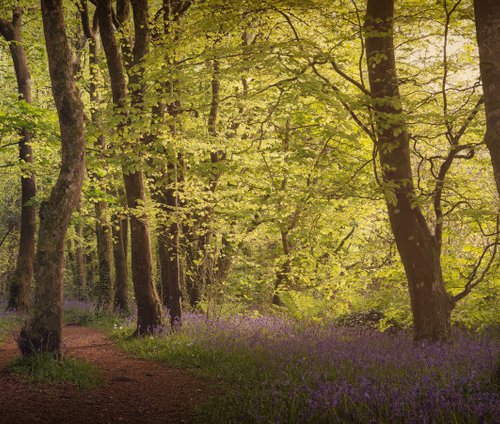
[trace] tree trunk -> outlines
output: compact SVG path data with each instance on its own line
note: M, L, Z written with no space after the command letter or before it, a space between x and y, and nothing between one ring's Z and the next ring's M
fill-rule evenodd
M114 308L116 312L127 314L129 311L128 286L127 248L127 241L128 219L117 219L117 221L113 223L113 250L115 269L115 285Z
M182 317L182 302L181 273L179 252L180 252L180 224L176 222L171 224L168 234L173 236L173 239L167 243L166 255L167 257L167 272L168 302L170 313L170 323L172 326L176 325L180 325ZM173 204L178 200L173 200Z
M500 57L499 53L500 49L500 3L496 0L474 0L477 40L479 49L480 69L482 81L487 123L485 138L486 144L490 152L494 175L498 192L500 196Z
M85 291L85 280L86 276L85 257L83 245L84 240L83 233L83 226L79 219L75 226L76 240L75 238L74 263L74 272L73 279L74 291L77 298L81 300ZM77 206L78 211L80 206Z
M385 190L389 220L404 267L408 281L413 317L415 340L448 340L450 336L450 315L452 307L452 301L444 286L440 261L439 248L417 203L414 188L409 149L409 138L402 109L396 72L393 39L394 0L368 0L365 28L368 71L378 136L377 145Z
M181 231L181 225L177 222L172 222L167 225L160 223L159 227L158 248L161 284L162 290L162 302L169 310L171 325L179 325L182 319L182 275L180 239ZM156 176L154 183L157 191L153 194L155 200L160 206L164 214L175 214L180 206L178 196L178 165L174 163L171 159L162 173L161 177ZM171 130L174 135L176 134L175 125L171 125ZM156 117L161 117L157 113Z
M158 248L158 257L160 277L161 297L163 306L170 309L169 293L169 289L168 285L169 281L168 279L169 257L167 252L167 248L168 248L163 235L159 235L157 240Z
M276 277L272 302L274 305L281 306L282 304L281 297L279 292L282 287L289 287L290 283L291 265L291 246L288 235L288 231L281 229L281 237L283 253L285 257L283 264L279 270Z
M130 222L131 233L132 275L137 306L138 319L136 335L152 333L162 325L162 309L153 283L150 231L147 216L143 213L139 215L134 213L131 217ZM120 108L124 106L127 95L124 68L120 53L114 36L111 4L111 0L99 0L97 8L102 41L107 60L111 82L114 104ZM148 22L148 5L147 0L132 0L135 34L135 42L133 52L134 65L139 66L148 50L149 27ZM130 172L124 162L123 167L127 204L130 209L141 209L145 203L146 199L143 171L136 171ZM130 84L135 88L132 94L132 104L137 108L141 109L142 97L144 89L140 75L136 72L130 77Z
M73 62L65 27L62 0L41 0L44 33L54 100L57 108L61 135L62 159L60 173L48 199L40 206L40 225L35 263L35 297L30 319L21 331L18 341L23 356L41 352L49 352L60 357L62 322L63 279L65 239L72 213L79 201L83 182L85 165L84 114L83 104L75 84L71 66Z
M99 201L95 203L96 218L97 216L96 230L98 261L97 305L99 310L107 311L111 310L113 292L113 288L111 272L111 244L112 244L110 223L107 215L108 211L107 205L105 201Z
M83 300L87 299L91 293L93 293L95 289L94 272L95 272L94 267L94 256L93 252L89 252L85 255L86 275L86 290L83 294Z
M202 213L195 217L196 224L192 230L195 234L192 244L192 248L193 252L188 253L195 259L191 261L194 266L191 272L190 304L195 307L201 300L201 296L204 288L215 283L216 267L217 261L216 252L212 244L214 239L213 222L214 195L217 189L218 183L221 176L220 163L225 159L226 155L224 151L215 148L210 154L210 159L211 167L207 184L205 204L203 208ZM218 138L217 126L220 98L220 64L218 60L214 60L212 64L211 97L211 102L207 125L207 131L210 137L214 139Z
M108 206L105 200L100 200L95 203L95 211L97 220L96 227L97 250L98 256L97 306L99 310L107 311L111 309L112 301L113 288L111 272L111 253L112 237L108 214ZM89 72L91 76L91 81L89 87L89 93L91 104L94 105L91 109L91 116L92 124L100 131L102 126L97 112L99 101L98 87L97 85L99 69L98 48L98 42L95 25L91 21L88 9L87 0L81 0L80 12L83 30L85 36L88 42L89 56ZM105 148L104 137L102 134L97 137L97 147L103 151ZM101 177L95 174L95 179L99 184L101 181Z
M180 246L181 226L176 218L167 225L161 225L161 233L159 238L160 268L162 281L163 297L163 302L169 309L170 322L171 326L179 326L182 321L182 271L180 254L181 250ZM170 159L166 170L162 178L154 182L160 190L156 200L157 200L166 214L175 214L180 206L178 195L178 165ZM175 126L171 125L171 130L175 136Z
M10 285L10 291L7 309L22 310L28 309L29 289L33 278L34 266L36 222L36 208L30 202L36 194L36 179L29 167L21 178L21 218L19 247L16 266ZM25 53L22 42L21 31L21 17L22 13L20 8L14 8L12 23L0 18L0 32L9 43L12 58L16 75L19 98L31 104L31 93L30 74ZM33 159L31 146L32 134L21 128L19 146L19 160L29 166L33 163Z
M181 226L177 221L170 224L161 226L158 243L162 289L162 303L169 308L171 326L180 325L182 318L182 277L180 237L181 233ZM180 179L179 166L182 162L180 155L176 156L174 151L166 167L155 180L157 191L155 199L165 214L175 214L180 206L178 192ZM163 30L165 36L171 31L171 23L177 21L191 4L191 0L163 0ZM153 121L161 122L165 114L165 109L173 120L180 112L180 102L177 100L165 106L159 105L152 108ZM173 94L175 81L161 83L160 97L163 93ZM174 137L177 133L177 128L175 122L170 125L170 131ZM152 134L149 141L153 142L156 135ZM168 55L164 61L172 62ZM167 148L164 153L167 154Z

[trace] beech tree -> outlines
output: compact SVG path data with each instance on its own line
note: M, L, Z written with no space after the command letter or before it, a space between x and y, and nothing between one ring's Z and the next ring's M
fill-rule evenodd
M458 126L449 120L446 89L448 73L446 52L447 34L450 17L460 3L456 2L450 7L445 3L446 22L445 27L444 74L442 82L445 134L450 146L448 153L439 167L436 177L435 187L432 193L435 218L433 234L422 211L416 194L410 155L410 138L400 96L394 51L394 0L375 1L369 0L364 28L366 39L366 59L372 99L371 105L377 128L375 146L379 158L390 223L407 278L411 301L415 340L446 340L450 338L450 315L457 302L466 296L483 280L495 257L498 243L498 217L494 243L486 246L463 289L452 297L445 288L441 263L444 212L441 204L445 180L455 159L472 159L478 145L461 144L460 140L476 116L483 101L481 97L471 110L462 125ZM475 279L481 263L489 248L493 248L490 258L481 277Z
M377 125L377 149L383 174L384 181L394 193L395 199L387 199L387 208L392 229L405 270L409 286L414 322L414 336L416 340L426 339L431 340L450 339L450 315L453 301L444 286L439 255L439 248L416 201L409 150L409 138L401 105L396 69L393 40L394 0L368 0L365 26L368 72L373 101L373 108Z
M85 165L84 113L81 99L74 80L72 65L72 55L67 39L62 0L42 0L41 5L45 40L53 95L58 114L61 136L62 159L59 176L48 198L40 205L40 224L34 270L35 280L35 295L30 318L20 333L18 341L22 354L28 355L40 352L49 352L59 357L61 346L63 286L64 254L66 233L71 216L79 201L84 177Z
M500 5L497 1L491 0L474 0L474 6L477 37L479 52L480 66L486 113L486 128L485 141L491 156L491 160L497 188L500 196L500 78L500 58L497 51L500 47Z
M108 214L108 206L105 200L101 199L95 202L95 211L97 220L96 229L97 250L98 258L98 276L99 280L97 286L99 307L104 310L109 310L113 303L113 285L111 275L111 265L112 232ZM86 0L81 0L80 5L80 13L83 31L88 43L89 65L89 73L92 79L89 86L89 94L92 105L91 110L91 120L94 127L101 133L97 138L96 147L103 150L105 149L104 137L102 133L102 124L100 120L98 111L100 100L98 92L99 62L98 54L99 50L98 27L96 18L91 18ZM103 158L101 154L96 160L103 162ZM101 178L97 176L95 180L100 181Z
M129 158L131 162L124 159L123 166L123 173L128 207L134 211L130 217L131 239L132 274L138 314L137 331L138 335L154 332L162 325L162 311L153 280L151 241L148 218L142 210L146 201L144 177L139 158ZM97 10L99 25L103 47L106 55L114 102L118 113L125 114L126 102L129 97L125 75L125 69L114 33L113 24L113 12L110 0L98 0ZM148 50L149 39L148 10L148 2L143 0L132 1L132 7L135 33L133 51L133 65L139 67ZM130 84L133 88L130 92L131 102L136 108L141 108L144 86L141 85L140 74L135 72L130 79ZM127 119L124 115L124 126Z
M25 170L21 179L21 215L19 247L15 271L10 284L10 293L7 307L11 309L24 310L28 308L29 291L33 275L35 248L36 218L36 206L32 203L36 192L36 180L33 171L30 167L33 163L33 155L31 145L33 136L29 130L21 128L19 132L19 159L24 165ZM31 87L31 77L21 35L22 21L22 10L19 6L13 10L12 21L0 18L0 33L8 41L16 75L18 91L20 100L30 103L32 98Z

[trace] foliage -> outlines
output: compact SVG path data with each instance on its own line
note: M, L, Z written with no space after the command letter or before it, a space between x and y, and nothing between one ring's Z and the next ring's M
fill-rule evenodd
M140 66L128 70L146 86L141 106L124 105L122 111L113 106L104 53L98 45L98 65L92 66L76 2L64 1L69 36L74 50L74 68L87 113L87 174L80 210L74 214L67 241L66 294L76 298L74 250L82 245L87 263L83 298L96 299L97 273L95 202L107 202L107 220L147 213L151 223L153 253L169 225L177 224L182 228L180 253L184 274L184 299L188 300L187 280L213 279L202 287L202 300L197 308L214 317L231 310L293 318L312 323L357 319L374 310L382 314L377 328L411 327L411 313L406 279L385 213L384 195L393 198L394 187L381 183L373 135L362 26L366 1L233 1L194 2L165 35L158 2L149 2L152 33L150 51ZM499 325L499 259L493 257L498 199L492 177L490 159L483 142L485 119L481 104L475 112L481 89L471 0L462 0L450 13L449 2L397 1L395 41L403 108L412 141L410 149L418 202L433 230L439 222L443 224L442 266L448 292L458 294L473 274L480 274L491 257L493 262L484 279L453 311L453 324L478 331ZM56 177L60 156L57 126L51 93L39 9L28 2L17 2L25 8L22 31L32 77L33 103L29 105L17 99L15 78L7 42L0 41L0 236L8 235L0 251L0 297L7 295L19 233L19 178L32 170L38 178L37 204L46 197ZM125 157L125 170L140 169L145 173L147 201L135 210L126 209L122 175ZM449 154L451 139L466 124L458 144L463 148L442 182L442 217L438 217L434 206L439 171ZM166 185L179 196L180 206L172 210L161 205L157 197L164 167L175 165L180 180ZM31 170L17 160L16 144L21 129L33 132L34 166ZM103 317L83 307L66 311L68 322L95 324ZM154 109L177 103L181 106L178 114L153 116ZM0 17L10 17L14 0L0 4ZM214 102L218 100L214 131L207 126ZM280 295L281 307L270 306L275 291ZM286 264L289 268L280 287L275 286ZM128 36L126 28L116 35L121 42ZM215 81L219 83L218 99L211 90ZM91 99L91 83L95 83L96 97ZM159 281L159 265L155 262L155 278ZM214 152L221 153L218 161L211 160ZM90 14L95 12L92 2L88 2Z

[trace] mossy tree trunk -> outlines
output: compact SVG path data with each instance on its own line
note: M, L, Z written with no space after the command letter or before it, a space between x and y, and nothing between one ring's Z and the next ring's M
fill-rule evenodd
M40 224L34 270L35 280L35 296L30 318L21 331L18 341L23 356L41 352L48 352L60 357L61 344L64 255L66 234L72 214L80 199L85 167L84 112L83 104L75 84L72 68L72 56L66 33L62 0L41 0L41 5L45 40L53 95L58 114L61 136L62 159L60 173L48 199L40 206Z

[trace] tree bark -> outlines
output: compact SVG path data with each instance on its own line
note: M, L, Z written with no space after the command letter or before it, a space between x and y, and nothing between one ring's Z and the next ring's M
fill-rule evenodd
M291 269L292 264L291 257L291 249L292 247L289 238L289 234L294 228L297 223L297 220L288 218L285 220L291 222L279 222L280 229L282 249L285 259L277 274L274 286L274 291L272 300L272 304L279 306L282 305L281 297L279 292L282 287L286 287L290 285ZM291 129L290 118L288 118L286 122L282 144L284 155L288 154L290 147L290 135ZM288 180L288 175L284 173L279 190L284 193L287 188Z
M10 290L7 308L15 310L26 310L28 306L30 285L33 278L35 249L36 217L36 207L30 203L36 194L36 181L35 176L29 168L21 178L21 214L19 248L15 270L10 285ZM16 75L19 98L31 104L31 79L26 56L22 43L21 30L21 22L22 12L20 8L14 8L12 22L0 18L0 34L8 41ZM19 160L29 166L33 163L33 158L31 145L32 135L28 130L20 129Z
M213 196L216 191L220 175L220 163L225 157L225 153L220 150L215 150L210 153L210 170L206 188L206 195L203 200L204 204L200 212L193 213L193 223L188 229L186 236L187 241L186 262L186 282L190 305L194 308L201 301L203 292L206 286L215 283L217 258L215 250L212 245L213 239ZM212 62L211 101L207 125L207 134L215 139L218 135L217 130L217 122L220 98L220 65L217 59Z
M168 302L170 313L170 322L171 326L180 325L182 318L182 297L180 255L180 224L177 222L172 222L168 229L168 235L165 252L167 257L167 272ZM174 211L179 207L178 203L179 201L177 195L173 189L168 189L166 195L166 204L172 208L171 210ZM177 172L175 172L176 165L171 165L171 169L169 173L169 184L177 184Z
M172 222L161 227L158 247L159 251L160 271L162 286L162 300L164 305L168 307L170 316L170 322L172 326L179 326L182 320L182 284L181 247L180 239L181 235L181 226L179 222ZM165 214L174 214L180 206L178 191L181 178L179 166L182 162L180 155L175 156L175 152L171 152L172 156L168 162L167 166L155 180L157 191L155 199ZM191 4L191 0L163 0L163 32L166 36L171 30L171 23L177 21ZM153 120L162 121L166 111L174 119L180 112L180 102L176 100L165 107L161 105L152 108ZM175 81L161 83L163 93L173 94ZM177 127L174 121L170 126L170 131L174 137L177 133ZM153 142L156 135L152 134L149 141ZM164 60L172 62L168 56Z
M83 226L80 220L75 224L75 233L76 237L75 241L74 260L74 270L73 279L74 291L78 299L82 300L85 289L86 270L85 263L85 257L83 245L84 240L83 231ZM80 209L79 204L77 207L78 211Z
M111 251L112 241L111 228L108 215L108 206L105 200L100 200L95 203L95 211L97 220L96 227L97 250L98 256L98 272L97 297L97 305L98 309L106 311L110 310L112 305L113 285L111 273ZM97 84L99 67L97 29L94 19L92 24L89 14L87 0L80 0L80 12L83 30L85 37L87 38L89 51L89 72L91 76L91 81L89 87L89 95L92 106L91 111L91 116L92 124L100 130L102 126L97 112L99 101L99 97ZM105 149L104 142L104 135L99 135L97 141L97 147L101 149ZM96 176L97 183L101 182L101 178Z
M93 252L87 252L85 256L85 260L86 272L85 276L86 280L86 290L83 294L83 300L87 299L91 293L95 290L94 271L94 256Z
M500 3L495 0L474 0L474 6L476 25L477 40L479 49L480 69L482 81L487 123L486 128L485 141L490 153L497 190L500 197L500 57L499 53L500 49Z
M280 289L283 287L289 287L290 283L291 265L292 265L291 258L291 251L292 247L290 241L289 242L288 230L281 229L281 238L283 253L285 259L282 265L277 274L274 287L274 292L272 302L273 305L281 306L282 302L280 294Z
M35 276L35 295L31 318L21 331L18 341L23 356L41 352L49 352L60 357L62 322L64 250L66 234L72 213L79 202L85 171L84 108L74 81L72 70L72 55L67 39L62 0L41 0L44 33L54 100L57 109L61 134L62 159L60 173L48 199L40 206L40 224L34 272Z
M113 224L113 250L115 269L115 285L114 308L116 312L127 314L129 311L128 286L127 248L127 241L128 219L118 219Z
M377 126L377 147L385 188L387 208L391 226L407 277L412 307L415 340L448 340L450 336L450 315L453 305L450 295L446 292L443 280L440 261L439 248L417 203L414 188L409 149L409 138L402 108L396 71L393 36L394 0L368 0L365 30L368 71L372 97L372 106Z
M152 333L162 325L162 309L154 285L152 271L152 260L149 222L145 213L139 214L133 213L130 219L131 237L132 275L137 306L138 319L136 334L139 335ZM111 4L111 0L99 0L97 8L102 42L107 60L114 102L117 107L122 108L127 97L125 74L120 52L114 36ZM133 53L134 65L139 66L148 50L149 27L148 22L148 5L147 0L135 0L131 2L134 17L135 39ZM146 201L144 178L142 170L129 171L125 163L123 167L127 204L130 209L141 209ZM132 104L140 109L144 88L139 75L136 73L131 76L130 81L131 86L137 87L132 93Z
M169 289L168 271L169 265L169 257L167 251L168 247L163 235L159 235L157 240L158 246L158 258L160 277L161 297L163 306L170 310Z
M111 272L111 249L112 243L111 232L111 228L107 214L108 212L107 203L104 201L99 201L95 203L95 208L97 220L96 227L97 250L98 258L98 273L97 294L97 309L108 312L111 308L113 300L113 286Z

